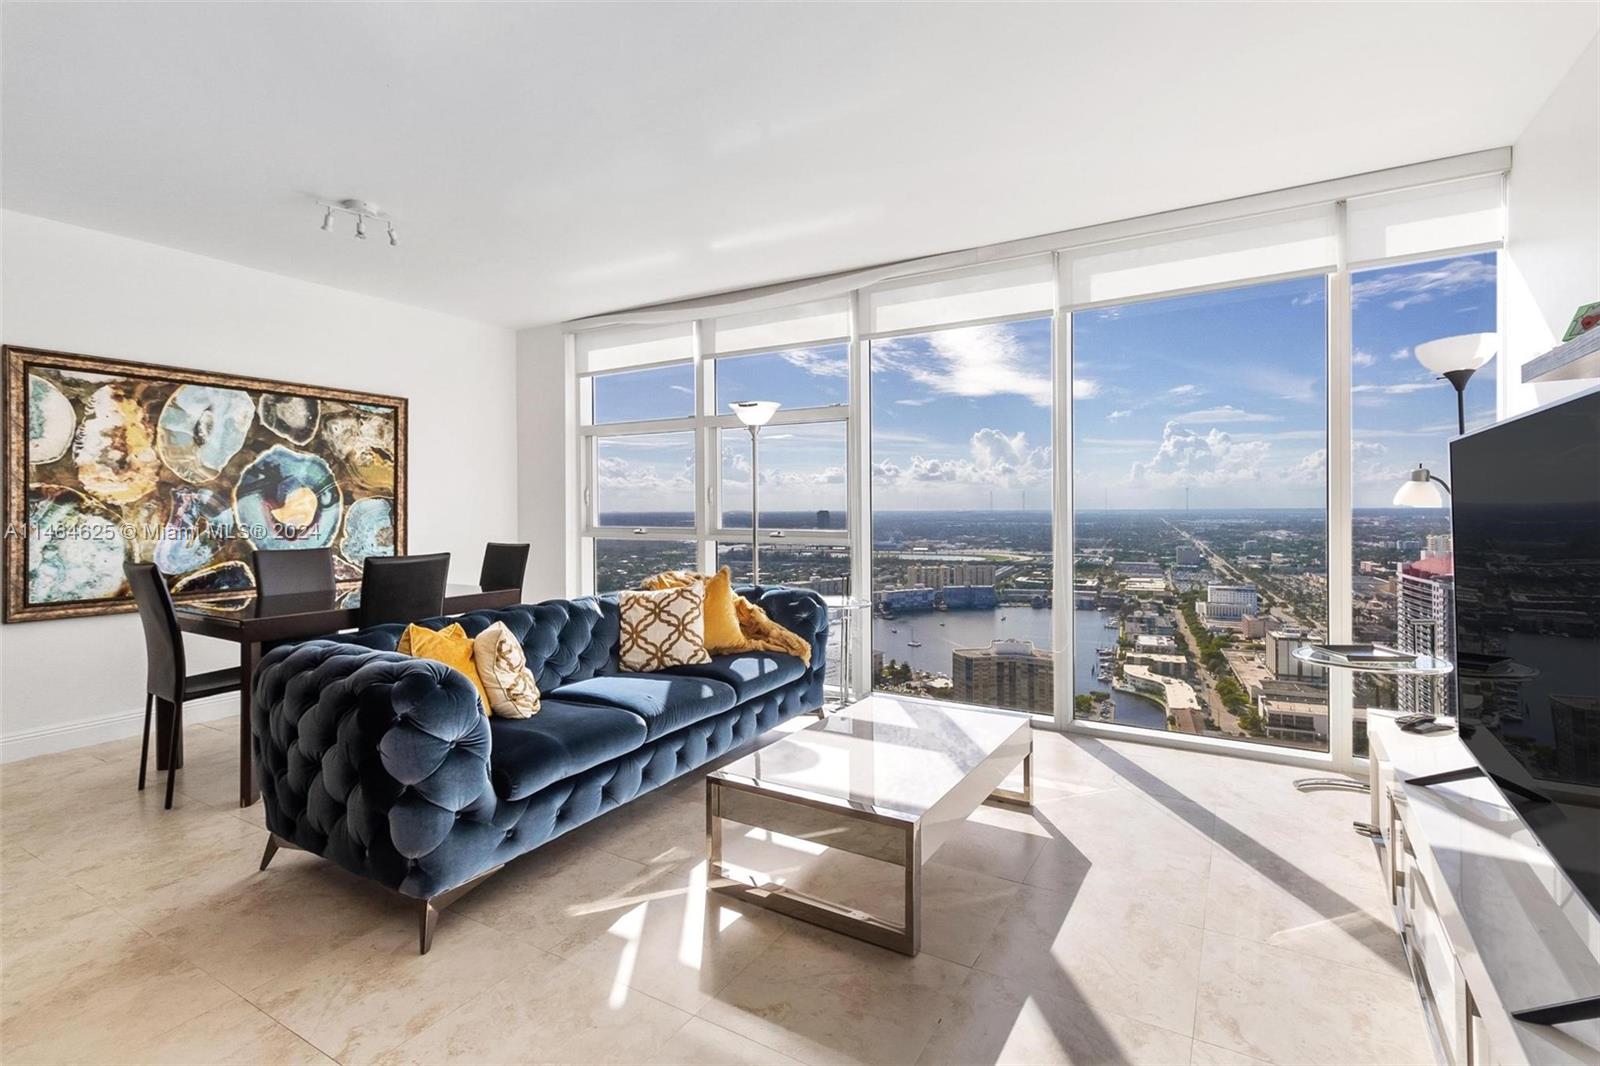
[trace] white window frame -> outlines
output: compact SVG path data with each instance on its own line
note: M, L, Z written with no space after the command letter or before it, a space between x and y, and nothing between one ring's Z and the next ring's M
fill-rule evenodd
M596 372L574 371L572 386L577 409L579 538L576 593L595 594L594 549L598 541L641 541L693 542L697 567L708 572L717 566L716 544L749 542L750 529L724 526L722 516L719 436L723 430L745 430L734 414L716 410L715 361L788 351L794 348L846 344L854 351L853 337L836 337L796 343L780 349L761 348L722 352L708 350L703 340L713 335L710 320L694 321L692 357L648 362ZM604 526L598 522L598 442L631 435L673 433L691 433L696 460L691 526ZM593 424L593 377L684 364L691 366L694 383L693 414L685 417ZM849 460L855 402L814 407L779 409L768 426L843 424L847 463L845 528L834 530L764 530L762 542L785 546L844 546L853 552L860 525L854 507L853 481L859 476Z
M704 339L712 336L710 314L738 313L734 308L775 307L771 291L709 298L681 305L568 323L569 422L577 439L571 498L582 519L567 524L576 544L568 581L573 593L593 593L593 546L597 540L695 541L702 570L716 565L716 544L748 540L750 532L721 526L719 430L741 427L734 416L715 411L713 360L845 342L850 365L847 405L778 411L772 425L844 422L847 448L846 526L845 530L786 530L767 533L787 545L846 545L851 557L851 597L871 601L872 581L870 340L1050 316L1053 384L1052 445L1054 449L1052 511L1055 603L1069 606L1052 614L1056 678L1073 678L1075 628L1071 623L1074 547L1072 313L1082 308L1062 307L1062 252L1085 244L1144 236L1324 203L1337 212L1337 261L1331 269L1236 280L1214 286L1145 294L1124 303L1245 287L1290 277L1321 276L1327 278L1327 510L1328 632L1332 641L1350 640L1352 607L1351 266L1347 259L1346 200L1510 171L1510 150L1500 149L1102 225L859 272L859 284L847 284L850 335L741 351L709 352ZM577 371L572 354L579 332L633 322L654 327L673 322L692 322L696 412L692 417L594 426L588 373ZM1051 253L1056 295L1051 310L874 334L863 333L865 298L871 287L984 262L996 262ZM693 527L601 528L595 521L596 441L611 435L692 431L697 457ZM1073 720L1073 683L1056 684L1054 718L1035 717L1037 726L1318 768L1357 771L1367 764L1353 755L1353 686L1348 675L1330 672L1329 752L1321 753L1254 743ZM1498 242L1480 242L1359 263L1360 271L1503 249L1504 234ZM855 640L855 677L870 675L871 640ZM795 303L816 299L826 280L797 284ZM1509 375L1501 371L1497 399L1501 412L1506 409ZM1499 286L1497 325L1504 331L1504 286ZM676 358L625 369L682 363Z

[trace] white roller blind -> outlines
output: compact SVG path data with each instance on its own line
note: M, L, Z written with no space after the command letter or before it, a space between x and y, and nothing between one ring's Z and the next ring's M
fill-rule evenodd
M588 331L576 336L576 364L579 373L594 373L693 358L693 325L686 322L663 326L619 327Z
M782 349L847 337L849 333L848 299L843 297L780 308L717 318L712 327L711 350L716 353Z
M867 332L875 334L941 327L964 322L1051 311L1054 295L1054 280L1050 258L1046 255L986 264L882 285L869 290L866 295Z
M1337 262L1336 215L1331 204L1062 250L1062 306L1072 307L1143 298L1161 294L1277 276L1332 270Z
M1501 244L1504 234L1503 175L1490 175L1351 199L1347 203L1348 260L1354 265L1399 257L1411 257L1469 247Z

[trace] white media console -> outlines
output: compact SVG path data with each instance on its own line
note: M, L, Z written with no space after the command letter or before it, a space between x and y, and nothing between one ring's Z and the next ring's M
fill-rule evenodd
M1401 730L1390 713L1373 711L1368 718L1373 823L1384 831L1384 865L1399 928L1442 1061L1450 1066L1567 1066L1600 1066L1600 1019L1545 1026L1513 1018L1516 1011L1600 995L1600 922L1493 784L1482 776L1430 786L1407 785L1410 778L1475 767L1475 761L1457 734L1415 735Z

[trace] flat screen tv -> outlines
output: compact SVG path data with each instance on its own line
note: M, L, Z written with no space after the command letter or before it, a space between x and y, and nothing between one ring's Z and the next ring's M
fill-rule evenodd
M1457 439L1450 446L1460 733L1473 754L1596 913L1600 913L1600 387Z

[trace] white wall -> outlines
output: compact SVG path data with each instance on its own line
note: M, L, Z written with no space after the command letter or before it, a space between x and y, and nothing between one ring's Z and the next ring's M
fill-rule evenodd
M515 539L518 530L515 336L507 330L7 211L0 223L4 339L6 343L381 392L409 398L409 547L412 552L450 551L453 580L475 582L485 541ZM0 757L7 760L136 733L142 715L144 652L135 615L5 625L0 645ZM210 669L238 662L235 645L190 637L190 670ZM215 703L194 717L237 714L235 701ZM378 241L373 254L391 253Z
M521 538L530 544L530 560L524 594L530 602L575 594L578 588L573 547L577 537L579 512L572 494L576 491L575 415L569 390L570 368L565 334L559 324L522 330L517 333L517 368L519 524Z
M1506 389L1504 411L1513 415L1579 390L1594 382L1558 382L1524 386L1521 381L1521 365L1558 344L1576 307L1600 299L1600 39L1597 35L1514 144L1508 191L1508 237L1502 272Z

